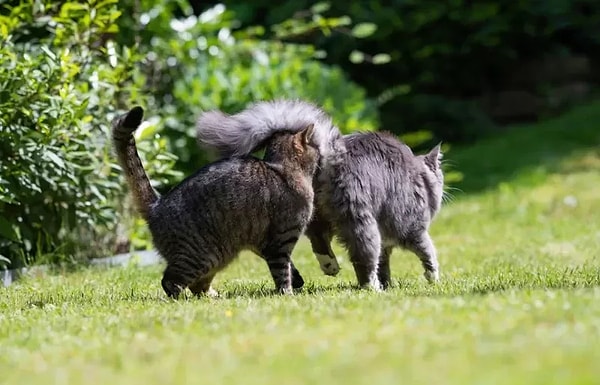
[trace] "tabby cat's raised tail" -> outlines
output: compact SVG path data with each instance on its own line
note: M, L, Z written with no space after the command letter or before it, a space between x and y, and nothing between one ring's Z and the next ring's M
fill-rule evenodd
M197 122L197 138L200 145L215 149L224 157L247 155L261 148L272 135L278 132L297 132L313 124L315 129L313 140L319 150L321 157L326 159L339 153L344 147L341 135L337 127L333 125L331 117L318 107L308 102L300 100L282 100L259 102L234 115L229 115L217 110L209 111L202 114Z
M135 141L133 134L140 125L142 121L144 110L138 106L133 108L128 112L115 118L112 122L112 135L119 162L124 171L129 186L132 191L135 204L142 217L147 220L153 204L158 200L158 196L152 187L144 169L138 154Z

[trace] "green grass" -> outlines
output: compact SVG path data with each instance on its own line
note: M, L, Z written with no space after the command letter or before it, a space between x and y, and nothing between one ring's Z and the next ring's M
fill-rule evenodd
M323 277L304 239L293 255L308 284L303 292L288 298L271 295L272 284L265 264L252 254L244 255L214 282L223 298L167 301L159 286L161 267L142 268L86 269L73 273L31 277L0 292L0 384L98 383L155 384L196 382L206 384L304 384L309 383L370 384L598 384L600 364L600 102L577 108L561 118L532 126L517 127L508 133L464 149L455 148L446 155L465 176L453 202L444 207L432 229L442 268L442 282L436 286L426 285L416 256L398 250L393 257L394 288L384 294L354 290L354 275L342 249L338 248L343 270L338 278Z

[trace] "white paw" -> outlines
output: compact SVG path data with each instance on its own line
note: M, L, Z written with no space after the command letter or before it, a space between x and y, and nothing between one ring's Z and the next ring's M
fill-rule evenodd
M382 292L383 290L382 286L377 278L371 278L369 282L362 285L361 284L361 289L369 291L378 292Z
M284 295L293 295L294 293L292 288L291 286L289 287L283 287L278 290L279 294Z
M431 283L435 283L439 281L439 271L437 270L433 271L425 271L424 275L428 282Z
M330 276L334 276L339 273L340 269L337 259L328 255L324 254L316 254L318 260L320 265L320 267L324 274Z
M211 287L206 291L205 295L212 298L216 298L220 295L219 294L216 290Z

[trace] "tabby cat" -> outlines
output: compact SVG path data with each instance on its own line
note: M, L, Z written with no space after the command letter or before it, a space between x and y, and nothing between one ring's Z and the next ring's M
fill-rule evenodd
M311 103L299 100L279 100L257 103L234 115L227 115L217 110L204 114L204 124L198 126L198 140L202 146L218 150L224 157L249 153L273 133L286 129L299 130L310 123L315 125L314 140L320 152L319 166L313 182L315 193L315 214L306 231L323 272L335 276L339 271L339 264L331 248L332 237L336 235L347 248L360 286L378 290L388 287L391 281L389 259L393 248L398 246L412 251L421 259L427 281L434 282L440 278L436 250L428 231L431 221L440 209L444 190L444 180L440 161L442 157L439 144L426 155L414 155L409 147L390 134L384 133L359 133L343 136L326 113Z
M291 252L312 216L314 194L312 184L318 157L318 150L310 144L315 127L309 124L293 133L280 130L262 139L267 149L263 160L248 156L230 158L207 165L177 185L168 193L159 197L152 187L138 155L133 134L142 122L143 112L142 107L135 107L128 112L115 118L112 123L114 145L137 208L149 226L155 247L167 263L162 280L162 287L168 296L176 297L187 287L195 294L216 294L210 286L215 274L224 268L244 249L251 250L261 256L267 263L277 290L284 295L303 285L303 280L291 261Z

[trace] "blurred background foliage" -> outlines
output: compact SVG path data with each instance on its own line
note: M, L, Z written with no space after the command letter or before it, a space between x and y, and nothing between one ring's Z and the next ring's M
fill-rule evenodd
M465 143L502 128L503 123L539 119L592 95L599 78L600 40L600 2L589 0L448 1L378 0L313 2L302 0L276 3L271 1L125 0L54 1L50 0L8 0L0 3L0 267L12 268L33 263L71 261L151 246L144 223L134 215L110 143L110 120L118 113L138 103L145 108L147 121L136 134L143 160L156 188L163 193L183 177L211 159L195 144L194 123L201 111L217 107L233 114L252 101L295 96L321 104L334 118L343 131L386 129L400 136L418 151L438 141Z
M375 103L367 98L363 88L348 80L346 75L338 66L325 64L315 58L322 54L311 43L284 43L277 39L265 38L267 27L254 27L242 28L235 14L220 4L205 9L197 15L187 1L157 1L141 0L130 4L120 19L121 32L115 36L117 42L125 46L138 43L140 53L144 55L143 75L145 79L145 92L148 96L147 107L151 114L162 119L157 126L170 140L171 149L180 157L177 168L189 174L208 159L196 147L194 122L202 110L218 108L228 112L237 112L252 101L273 99L279 97L308 99L317 102L330 112L346 133L360 128L370 130L378 127L378 116ZM337 26L336 19L332 18L329 22Z
M315 29L305 31L300 28L294 36L288 36L284 41L309 42L328 53L325 62L339 65L350 78L365 88L369 96L378 102L382 128L399 133L420 129L432 131L438 138L453 141L470 141L493 129L496 124L536 118L560 109L571 100L589 92L587 81L597 84L600 55L600 2L593 0L520 0L515 1L417 0L331 0L323 15L347 15L361 30L345 26L334 28L332 33L323 34ZM241 1L225 0L224 4L236 13L242 25L288 25L291 21L308 17L303 10L315 2L304 0L275 3L267 0ZM190 0L199 11L215 1ZM518 104L527 104L520 108L502 100L507 96ZM272 30L270 36L277 36L277 30Z

